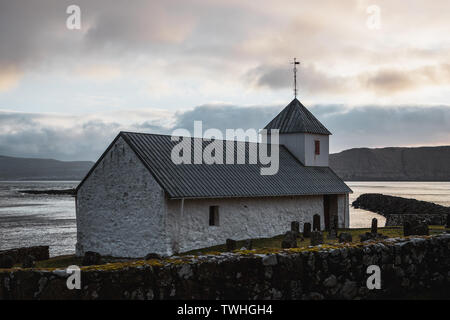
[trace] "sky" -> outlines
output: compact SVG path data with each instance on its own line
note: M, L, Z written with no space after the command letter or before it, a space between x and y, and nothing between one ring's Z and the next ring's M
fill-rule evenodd
M448 20L450 2L446 0L373 0L259 1L229 0L167 0L163 1L61 0L0 0L0 155L78 160L96 160L120 130L168 134L179 128L192 129L194 120L202 120L204 128L262 128L293 99L293 75L291 62L294 57L301 61L298 71L298 99L332 132L330 152L359 147L416 146L450 145L450 24ZM74 11L66 9L75 3L80 9L80 28L67 28L75 22Z

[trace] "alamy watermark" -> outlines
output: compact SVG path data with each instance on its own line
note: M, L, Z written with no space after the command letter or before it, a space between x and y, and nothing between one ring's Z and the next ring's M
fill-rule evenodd
M176 129L172 134L171 141L178 142L173 148L171 154L171 159L174 164L224 164L228 165L241 164L261 164L260 175L275 175L279 169L279 130L266 130L246 129L225 129L225 136L220 129L208 129L203 133L203 128L202 121L194 121L194 137L199 137L199 139L192 138L190 132L185 129ZM248 153L244 145L245 141L257 141L258 143L248 142ZM203 140L210 141L204 148L203 145ZM235 138L244 138L244 141L236 141ZM224 152L224 144L225 146L225 155Z
M369 16L368 17L366 23L367 28L371 30L377 30L381 29L381 8L377 5L370 5L367 9L366 11Z
M79 267L75 265L72 265L68 267L67 266L66 273L70 275L67 279L66 284L67 288L70 290L77 289L81 289L81 271Z
M370 265L369 267L368 265L366 272L367 274L371 274L368 278L366 282L366 285L369 290L380 289L381 289L381 270L379 266L377 265Z
M66 10L66 13L70 15L66 18L66 27L70 30L80 30L81 28L81 8L77 5L69 5Z

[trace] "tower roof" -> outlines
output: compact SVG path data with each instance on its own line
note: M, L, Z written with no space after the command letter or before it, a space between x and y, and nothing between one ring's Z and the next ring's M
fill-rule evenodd
M294 98L270 123L266 125L265 129L269 130L278 128L280 133L307 133L328 135L332 135L321 122L296 98Z

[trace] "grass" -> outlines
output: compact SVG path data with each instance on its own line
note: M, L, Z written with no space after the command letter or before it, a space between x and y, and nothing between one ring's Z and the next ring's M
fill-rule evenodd
M284 237L282 234L271 238L265 238L253 239L253 249L262 249L281 248L281 243ZM205 248L193 250L180 255L198 255L210 253L217 253L226 252L226 245L222 244ZM378 232L390 238L403 237L403 227L386 227L382 228L378 228ZM339 229L337 233L346 232L352 234L353 243L360 243L359 235L370 232L370 229L364 228L360 228L358 229ZM429 226L430 235L438 234L445 230L444 226ZM307 247L311 245L309 238L305 238L304 241L296 241L299 248ZM324 244L332 245L338 243L338 240L327 240L328 232L324 232ZM237 250L245 246L245 240L237 241Z
M51 258L47 260L36 262L36 268L51 268L66 268L71 265L76 265L81 266L83 258L72 255L64 255ZM281 235L270 238L265 238L253 239L253 249L257 249L257 252L276 252L280 250L282 241L284 236ZM192 255L215 254L219 254L226 251L226 245L222 244L205 248L194 250L180 254L180 256ZM115 263L110 267L119 267L123 264L125 265L137 263L143 263L142 259L117 258L111 257L102 257L102 264L111 263ZM403 237L403 227L385 227L383 228L378 228L378 232L390 238L394 238ZM351 234L353 239L353 243L360 243L359 235L370 232L370 229L364 228L359 229L339 229L337 233L346 232ZM429 226L430 235L435 235L441 233L446 230L443 226ZM306 248L310 246L310 239L305 237L304 241L297 240L297 244L299 248ZM324 245L335 245L339 240L327 240L328 232L324 232ZM245 246L245 240L237 241L237 250ZM95 268L95 266L91 266L86 268ZM165 260L172 260L170 257ZM19 267L22 265L17 265L14 267ZM176 262L174 260L170 262ZM156 259L154 262L157 263Z

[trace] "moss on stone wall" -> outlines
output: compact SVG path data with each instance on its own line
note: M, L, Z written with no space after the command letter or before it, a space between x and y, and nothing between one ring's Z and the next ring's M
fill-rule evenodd
M400 297L404 294L426 289L428 290L450 284L450 233L436 236L400 238L366 243L341 244L280 250L275 249L239 250L234 252L196 256L192 255L160 260L147 260L113 263L97 266L82 267L81 278L82 290L68 290L66 286L67 276L63 270L47 269L19 270L21 269L0 270L0 299L340 299ZM368 290L366 286L367 275L366 270L369 265L377 265L381 268L382 290Z

